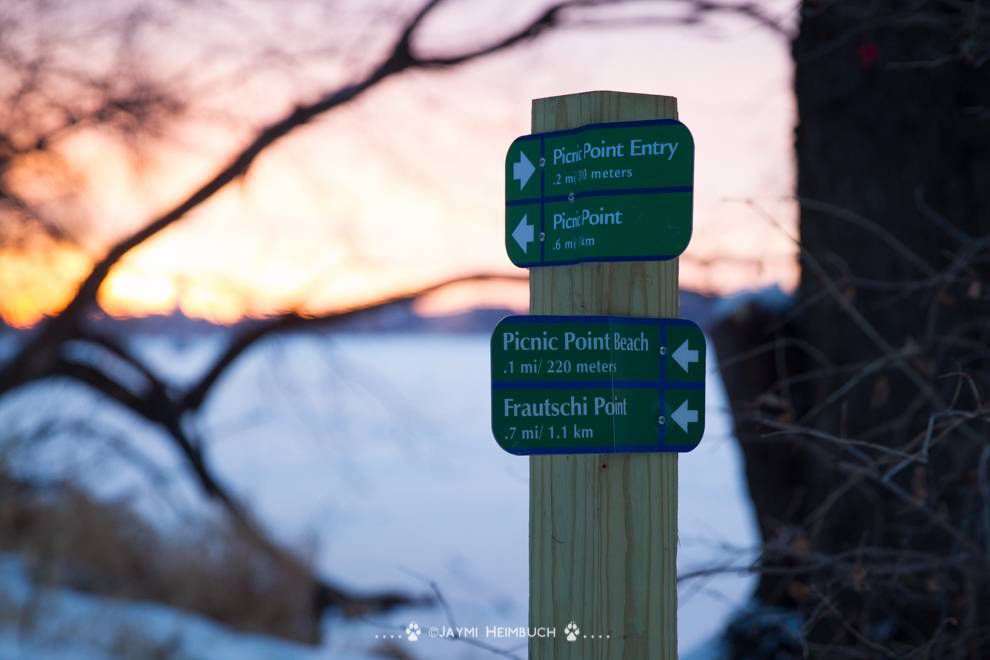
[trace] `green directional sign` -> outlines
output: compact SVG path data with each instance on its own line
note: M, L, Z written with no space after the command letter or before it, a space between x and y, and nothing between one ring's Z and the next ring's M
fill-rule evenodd
M690 451L700 442L704 429L705 339L701 329L689 321L677 319L650 319L615 317L509 316L498 324L491 339L492 399L492 431L500 447L513 454L614 453L652 451Z
M517 138L509 148L506 159L506 250L512 262L521 268L598 261L659 260L677 257L688 245L692 229L694 143L688 127L675 120L653 120L590 125L574 129L528 135Z

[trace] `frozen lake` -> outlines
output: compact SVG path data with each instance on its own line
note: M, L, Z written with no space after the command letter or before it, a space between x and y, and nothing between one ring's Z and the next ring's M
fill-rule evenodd
M309 548L321 572L356 589L397 588L425 594L428 580L437 582L462 626L527 625L527 573L528 459L503 453L490 434L488 336L476 335L334 335L288 337L255 347L220 383L198 424L218 473L286 543ZM162 526L181 523L181 512L201 511L204 505L184 475L168 442L154 431L109 406L94 407L95 398L74 385L49 385L26 391L0 409L0 428L25 433L47 415L83 420L103 431L114 431L152 458L168 480L154 492L132 466L98 439L25 445L14 452L21 469L71 476L106 498L125 498ZM738 549L756 546L756 531L746 496L740 455L731 435L721 383L712 372L707 385L706 435L698 449L680 458L679 569L680 573L746 559ZM721 575L682 583L679 596L679 646L685 652L720 630L731 612L748 599L753 577ZM347 622L328 620L327 644L312 657L358 656L376 644L375 635L398 633L413 618L424 628L448 623L441 610L405 611L372 621ZM220 347L218 340L196 340L182 348L162 338L141 338L134 347L178 384L190 380ZM424 638L409 650L424 658L470 658L484 654L462 643ZM486 640L518 651L517 640Z

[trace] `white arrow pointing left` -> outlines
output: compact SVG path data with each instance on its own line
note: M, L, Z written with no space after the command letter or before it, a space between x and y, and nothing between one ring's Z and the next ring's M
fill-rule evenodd
M687 373L691 365L698 361L698 350L690 350L689 341L685 340L674 352L672 356L676 363Z
M519 181L520 192L526 185L535 171L534 165L528 158L524 152L520 151L520 156L519 161L513 163L513 179Z
M512 233L513 239L517 242L524 253L528 252L528 244L534 240L534 226L528 223L528 213L524 215Z
M671 417L676 424L685 432L689 432L689 423L698 423L698 411L691 410L686 399L674 412Z

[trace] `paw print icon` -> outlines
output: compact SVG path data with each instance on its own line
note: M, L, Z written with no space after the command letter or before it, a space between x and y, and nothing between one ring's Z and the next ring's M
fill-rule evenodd
M580 630L575 622L571 621L566 625L564 630L565 636L568 642L573 642L577 640L580 634Z
M414 621L410 622L405 631L406 636L409 641L414 642L418 640L421 635L421 630L418 624Z

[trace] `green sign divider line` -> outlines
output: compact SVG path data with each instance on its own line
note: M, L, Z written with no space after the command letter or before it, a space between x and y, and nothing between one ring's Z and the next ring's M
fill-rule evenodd
M493 381L492 389L554 389L606 387L639 388L664 388L670 384L680 389L704 389L703 383L656 380L657 381L636 381L604 380L602 381L536 381L524 382L502 381Z
M675 186L653 187L606 190L597 190L576 192L572 195L568 194L512 200L506 202L506 207L552 202L573 201L579 199L600 196L614 196L693 192L693 186L687 186Z

